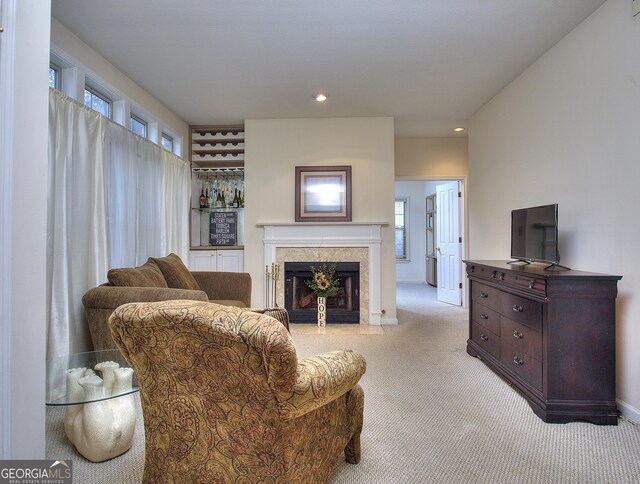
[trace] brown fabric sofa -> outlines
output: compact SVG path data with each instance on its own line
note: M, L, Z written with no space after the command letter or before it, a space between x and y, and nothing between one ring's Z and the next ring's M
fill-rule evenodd
M82 300L87 316L89 329L95 350L117 349L107 326L108 319L116 308L124 303L161 301L178 299L186 300L212 301L220 304L248 308L251 304L251 276L247 273L221 272L190 272L177 255L171 254L163 258L151 258L141 267L111 269L108 273L108 282L90 290L84 295Z
M144 482L206 483L255 482L290 483L324 483L329 479L343 453L350 464L360 461L360 435L363 422L364 392L357 383L366 370L364 356L350 350L333 351L298 360L293 340L282 324L270 317L234 307L195 301L167 301L151 303L127 304L116 309L108 324L114 340L135 372L140 389L146 440Z

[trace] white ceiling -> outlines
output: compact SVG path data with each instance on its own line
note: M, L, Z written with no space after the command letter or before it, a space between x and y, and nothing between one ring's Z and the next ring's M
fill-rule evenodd
M190 124L225 124L241 122L245 119L335 116L395 116L396 136L452 136L451 128L464 124L470 116L601 5L605 0L184 0L52 0L52 15L108 60ZM322 91L329 95L328 101L320 105L312 99L314 93Z

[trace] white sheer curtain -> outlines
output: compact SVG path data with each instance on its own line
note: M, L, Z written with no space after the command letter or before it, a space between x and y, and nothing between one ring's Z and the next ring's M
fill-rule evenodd
M160 257L173 251L185 259L188 255L188 211L190 192L190 172L188 163L56 91L50 91L48 227L48 356L52 357L92 349L81 298L87 290L105 282L108 268L141 265L151 256Z
M144 139L114 123L109 123L110 154L106 163L106 172L109 256L109 267L129 267L143 264L149 256L161 256L174 251L183 258L188 257L188 208L190 193L190 173L188 164L175 155Z
M53 90L50 95L49 116L49 171L47 259L48 263L47 278L48 335L47 350L50 357L90 348L90 338L87 331L81 299L87 289L102 282L107 269L108 262L106 209L103 171L106 155L106 131L107 119L95 112L83 108Z

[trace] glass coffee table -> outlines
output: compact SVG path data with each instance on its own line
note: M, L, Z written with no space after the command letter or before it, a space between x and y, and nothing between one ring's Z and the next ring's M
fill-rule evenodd
M81 455L94 462L99 462L113 458L127 451L131 447L136 420L136 407L133 394L140 391L133 372L119 350L103 350L81 353L52 359L47 362L46 384L46 404L50 406L67 406L64 421L65 433Z

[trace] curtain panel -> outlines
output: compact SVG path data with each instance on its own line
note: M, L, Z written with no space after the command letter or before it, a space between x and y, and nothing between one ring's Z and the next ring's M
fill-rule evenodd
M88 350L92 347L81 299L87 290L105 282L108 268L141 266L149 257L161 257L173 251L186 260L188 253L188 223L191 182L189 163L55 90L50 89L49 122L47 276L47 350L49 358Z

